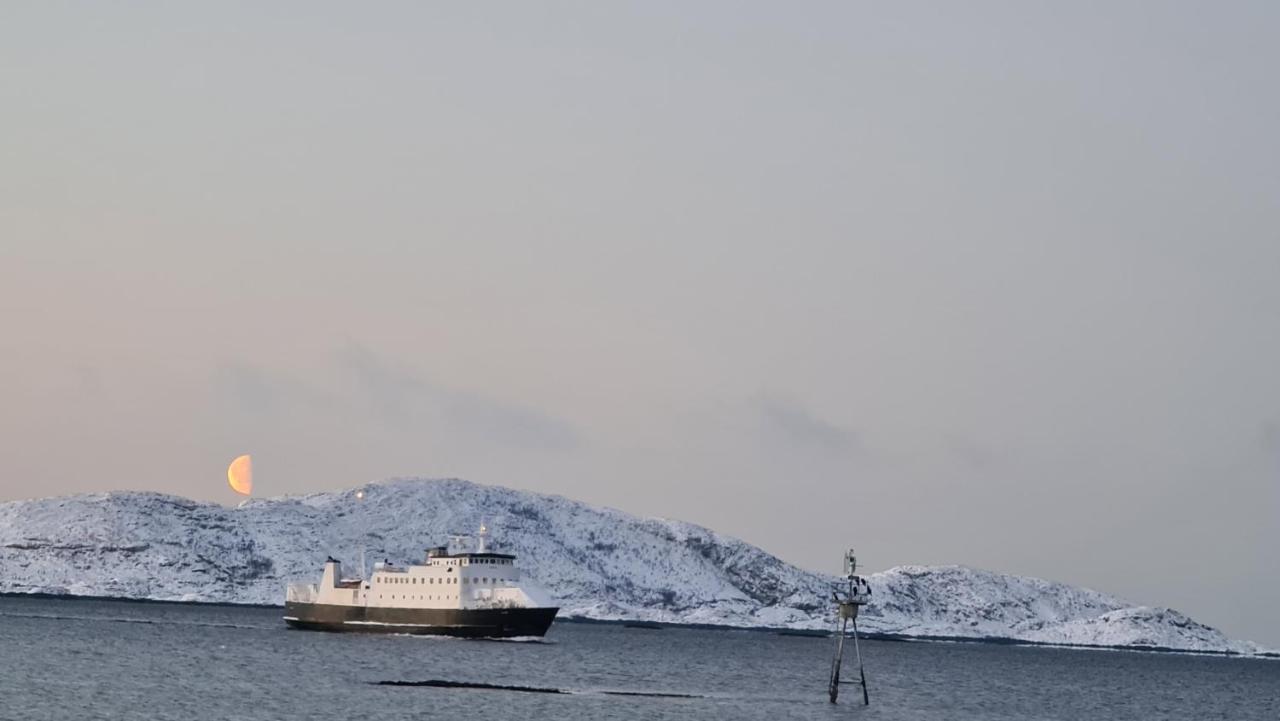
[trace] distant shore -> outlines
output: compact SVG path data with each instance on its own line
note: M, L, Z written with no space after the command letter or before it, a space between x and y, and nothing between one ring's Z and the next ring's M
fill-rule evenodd
M958 636L914 635L864 631L859 633L861 639L894 642L958 643L1091 650L1217 656L1250 659L1280 659L1280 652L1262 652L1255 654L1246 654L1230 651L1180 649L1150 645L1096 645L1041 642L995 636L962 637ZM556 617L556 623L611 625L654 630L681 629L723 631L742 631L801 637L831 638L832 631L762 626L735 626L715 624L642 621L638 619L598 619L581 616ZM240 608L282 609L284 604L264 604L206 601L191 601L61 593L0 591L0 598L17 598L62 601L90 601L168 605Z

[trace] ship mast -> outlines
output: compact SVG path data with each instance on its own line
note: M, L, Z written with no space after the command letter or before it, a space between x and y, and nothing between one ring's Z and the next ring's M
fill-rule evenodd
M366 571L366 541L367 533L362 530L359 552L359 567L360 565L359 579L364 580L368 578ZM358 502L362 503L365 497L365 492L362 488L355 493L355 498ZM358 514L359 518L363 519L363 514Z

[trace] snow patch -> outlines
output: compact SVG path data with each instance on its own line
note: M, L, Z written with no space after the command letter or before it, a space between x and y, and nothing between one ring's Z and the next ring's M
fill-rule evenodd
M559 601L562 615L598 619L828 630L832 623L830 592L837 578L799 569L747 543L689 523L662 519L644 519L568 499L455 480L398 479L343 491L273 499L255 499L235 509L157 493L119 492L0 503L0 591L280 605L287 583L314 582L327 555L355 562L363 544L368 561L419 562L425 549L488 523L499 550L515 553L523 571ZM875 595L858 620L862 630L911 636L1014 639L1042 643L1170 648L1191 651L1259 653L1258 645L1232 639L1173 610L1137 606L1099 592L1039 579L1006 575L958 566L904 566L868 576Z

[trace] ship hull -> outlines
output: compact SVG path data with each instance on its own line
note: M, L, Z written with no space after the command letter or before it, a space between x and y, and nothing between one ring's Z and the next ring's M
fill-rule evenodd
M284 619L291 628L336 632L385 633L483 638L540 637L545 634L555 617L558 608L444 609L421 609L373 607L287 602Z

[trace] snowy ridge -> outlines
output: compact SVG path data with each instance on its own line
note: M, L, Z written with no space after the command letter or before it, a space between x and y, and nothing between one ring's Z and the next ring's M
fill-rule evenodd
M175 600L280 604L286 582L314 581L327 554L354 563L363 542L369 560L420 561L423 549L488 522L501 549L517 553L519 566L560 600L564 617L826 630L831 625L830 590L837 579L794 567L746 543L685 522L640 518L568 499L454 480L401 479L364 486L365 500L357 500L355 490L253 501L235 509L155 493L123 492L0 503L0 591ZM1257 644L1234 640L1173 610L1135 606L1105 594L1053 582L959 567L903 566L869 576L875 596L859 620L864 630L910 636L1019 639L1033 642L1105 646L1146 646L1202 652L1259 653Z

